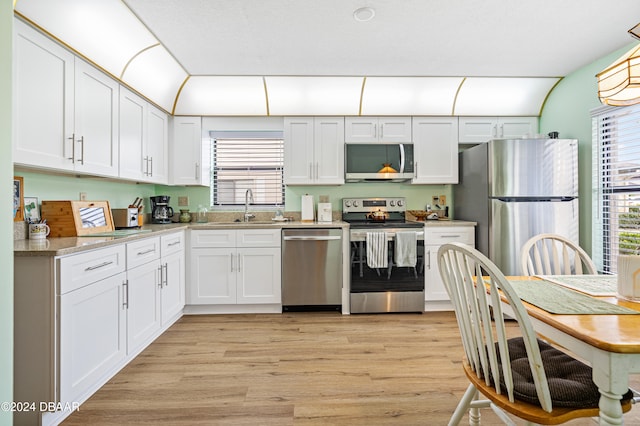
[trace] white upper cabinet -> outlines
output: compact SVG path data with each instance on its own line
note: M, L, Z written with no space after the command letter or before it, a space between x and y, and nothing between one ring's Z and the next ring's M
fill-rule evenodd
M337 185L344 184L344 117L286 117L284 121L284 180L286 185Z
M80 59L56 43L20 21L14 20L14 50L13 71L14 85L13 106L14 128L13 133L14 163L34 167L113 177L118 177L118 140L117 136L118 104L118 83Z
M171 131L170 150L171 154L170 161L170 183L174 185L198 185L209 186L209 166L208 155L209 151L204 144L202 138L202 130L201 117L173 117L171 125Z
M345 142L350 143L402 142L411 142L412 133L411 130L411 117L345 117Z
M445 184L458 183L458 119L454 117L413 117L413 136L415 171L415 176L412 181L413 184Z
M149 163L148 172L149 182L168 184L168 163L169 119L168 115L149 103L149 108L147 116L147 132L148 136L146 146L146 156Z
M137 95L121 86L120 91L120 124L119 128L120 150L120 166L119 177L144 182L159 183L168 183L168 116L164 113Z
M119 84L104 74L78 58L75 59L75 129L74 134L75 170L87 173L117 177L118 173L118 110Z
M538 131L538 121L537 117L459 117L459 143L482 143L495 138L506 139L529 137L535 137Z

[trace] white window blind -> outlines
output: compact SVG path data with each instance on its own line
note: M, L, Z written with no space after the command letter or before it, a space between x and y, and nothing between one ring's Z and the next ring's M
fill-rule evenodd
M611 108L592 116L593 172L593 242L593 258L601 271L609 273L617 273L617 254L640 254L640 105L630 107L618 108Z
M282 132L211 132L212 140L211 205L221 207L244 206L247 195L247 190L251 190L253 197L250 205L259 205L265 207L278 207L284 205L284 188L283 179L284 147Z

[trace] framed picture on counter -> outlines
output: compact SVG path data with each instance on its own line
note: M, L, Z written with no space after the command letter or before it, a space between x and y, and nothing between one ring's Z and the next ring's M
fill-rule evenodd
M13 208L14 222L24 221L24 184L23 177L14 176L13 185Z
M32 223L36 223L40 221L40 214L38 201L38 197L24 197L24 217L27 222Z

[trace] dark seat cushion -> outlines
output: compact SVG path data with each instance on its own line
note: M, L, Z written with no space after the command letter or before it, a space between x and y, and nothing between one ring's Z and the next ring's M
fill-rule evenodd
M592 368L548 344L544 341L538 340L543 363L549 386L553 406L569 408L597 408L600 396L598 389L592 379ZM514 385L514 396L518 400L540 406L523 339L519 337L508 340L508 346L510 355ZM630 390L623 397L623 401L633 398Z

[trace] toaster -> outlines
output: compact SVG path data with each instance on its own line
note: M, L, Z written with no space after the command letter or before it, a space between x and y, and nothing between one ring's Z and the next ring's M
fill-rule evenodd
M112 209L112 214L114 226L116 229L133 228L139 226L138 218L139 214L138 208L123 208L119 209Z

